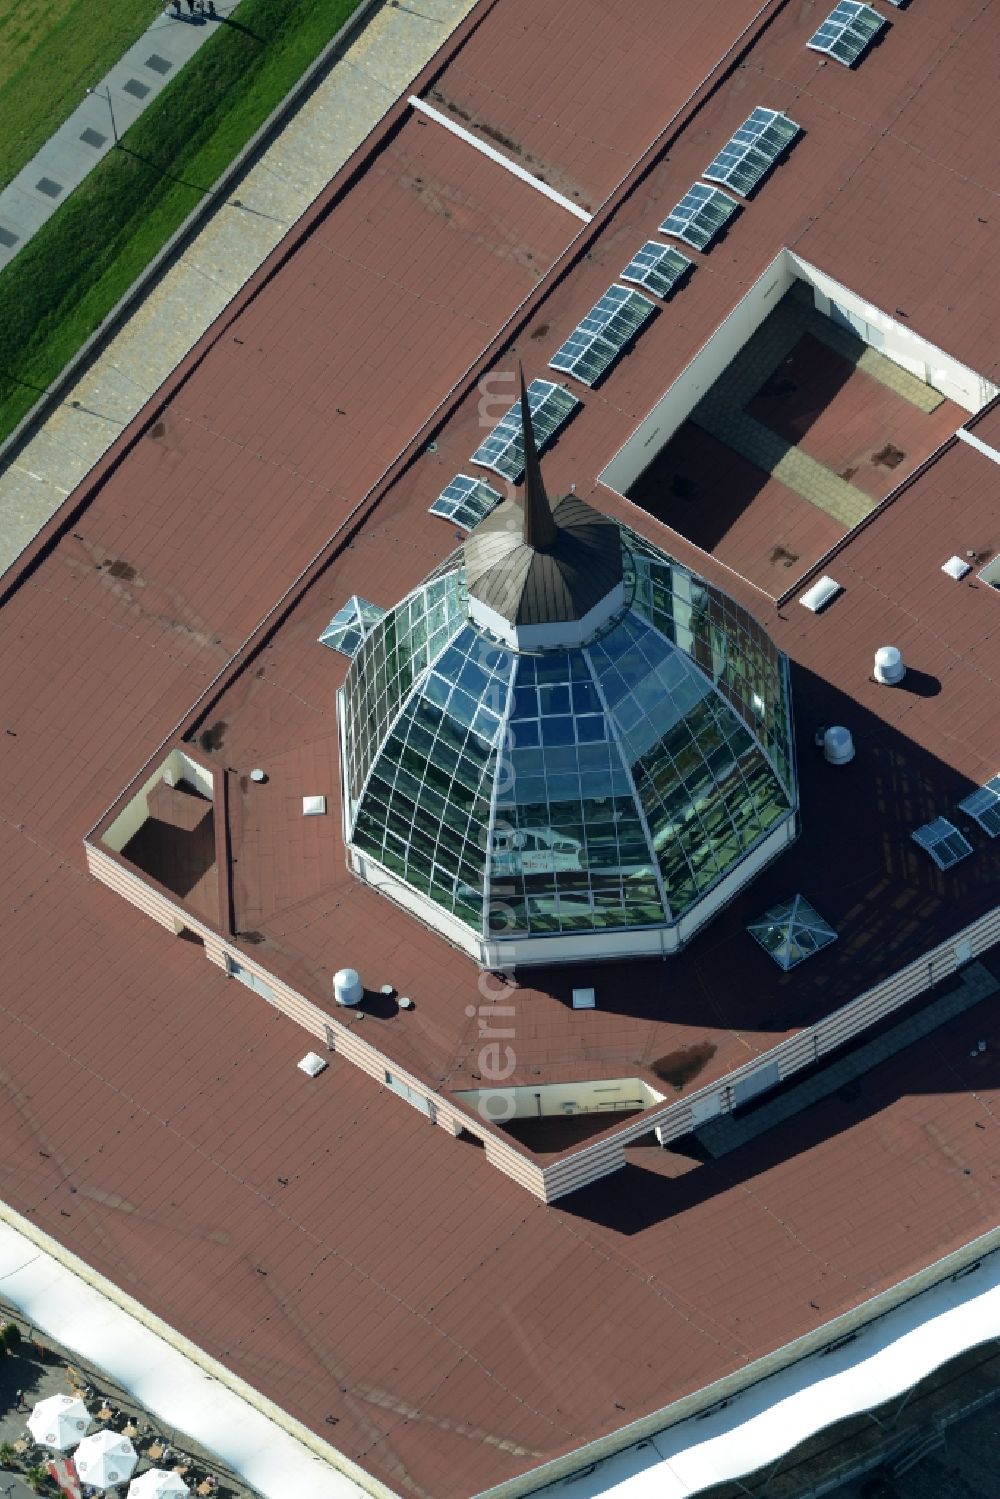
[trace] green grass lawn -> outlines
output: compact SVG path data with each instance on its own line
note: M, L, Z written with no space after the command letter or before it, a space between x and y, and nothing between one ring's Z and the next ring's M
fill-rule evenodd
M356 7L360 0L242 0L233 17L238 25L222 25L123 136L121 150L112 150L0 275L0 442L7 436L89 336Z
M151 22L161 8L160 0L0 0L0 189L9 182L83 99L86 88L97 83Z

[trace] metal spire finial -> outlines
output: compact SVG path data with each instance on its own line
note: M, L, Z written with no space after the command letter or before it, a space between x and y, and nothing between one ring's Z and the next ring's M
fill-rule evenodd
M555 543L558 533L544 485L537 452L523 370L519 362L520 393L525 463L523 507L523 541L536 551L545 551Z

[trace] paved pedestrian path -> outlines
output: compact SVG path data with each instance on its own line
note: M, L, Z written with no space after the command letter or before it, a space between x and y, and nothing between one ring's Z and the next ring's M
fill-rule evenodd
M176 15L172 4L126 52L117 64L85 94L77 108L0 194L0 270L14 258L37 231L106 154L116 146L116 141L219 26L226 25L237 0L219 0L214 19L209 14L206 0L204 14L194 9L195 0L181 0L181 15Z
M974 961L964 969L955 988L867 1043L854 1048L845 1056L741 1118L727 1115L711 1121L696 1131L696 1138L714 1158L724 1155L795 1116L814 1103L830 1096L902 1050L996 992L1000 985L984 965Z
M12 562L97 461L354 151L473 5L474 0L421 0L420 6L390 5L377 13L240 182L233 197L217 206L189 246L146 296L131 317L0 477L0 572Z

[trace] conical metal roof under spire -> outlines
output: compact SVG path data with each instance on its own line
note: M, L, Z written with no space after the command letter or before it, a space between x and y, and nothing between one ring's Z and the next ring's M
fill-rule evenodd
M550 504L543 482L523 372L519 369L525 467L523 499L519 504L514 498L501 504L474 529L463 546L470 613L487 627L520 644L552 645L572 643L622 606L624 596L621 540L618 525L571 493Z

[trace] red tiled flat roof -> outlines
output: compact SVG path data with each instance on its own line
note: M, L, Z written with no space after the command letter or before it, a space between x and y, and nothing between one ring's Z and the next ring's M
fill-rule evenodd
M968 526L996 512L990 462L964 445L956 444L896 504L848 543L831 566L845 593L818 618L793 603L781 612L746 586L738 590L791 658L804 834L681 954L668 961L600 965L591 972L600 996L597 1012L573 1012L568 1005L578 970L533 970L519 974L516 1083L624 1075L680 1048L707 1042L718 1049L692 1085L701 1087L858 995L990 909L1000 868L1000 848L974 834L975 856L943 875L909 838L915 826L950 813L974 783L993 774L997 621L993 594L952 582L939 568L954 543L939 540L942 487ZM253 934L253 959L320 1004L329 1003L335 970L355 966L370 989L388 982L417 1001L415 1011L387 1021L339 1017L364 1029L364 1037L438 1088L476 1087L480 1041L475 964L348 873L340 835L339 763L334 698L348 663L314 642L338 603L354 590L387 604L385 559L412 566L428 533L453 544L453 528L425 516L420 474L432 459L419 459L412 483L396 486L362 533L369 543L339 553L254 661L219 699L206 720L226 724L223 746L210 759L242 769L261 762L270 777L263 788L244 779L230 791L236 930ZM785 975L746 934L745 924L796 891L805 893L841 939L802 969ZM828 766L811 742L815 725L846 721L854 733L858 756L846 770ZM875 645L892 641L901 647L910 672L904 687L890 691L870 681ZM601 503L659 540L663 530L605 491ZM302 795L327 795L328 820L302 818ZM883 593L886 557L892 557L895 604ZM963 703L957 722L950 703Z
M629 172L635 160L695 91L761 9L760 0L704 0L696 9L649 0L560 0L540 12L532 0L507 0L487 14L471 38L435 79L430 101L437 108L585 209L595 210Z
M867 1076L854 1100L833 1099L721 1161L697 1166L640 1144L619 1175L546 1208L338 1058L315 1083L295 1071L303 1034L85 874L81 838L339 526L339 550L209 716L227 721L220 761L242 769L266 757L275 795L337 790L332 710L339 668L314 638L349 592L390 605L453 546L452 528L424 513L481 437L476 393L434 414L477 361L509 368L516 352L532 377L755 103L786 107L806 134L552 448L545 476L641 529L750 606L793 660L805 816L824 836L808 869L803 840L643 993L602 994L600 1010L570 1019L558 992L520 992L523 1055L584 1066L588 1022L624 1064L718 1029L719 1066L863 984L875 948L885 972L987 903L998 852L978 837L975 857L942 876L905 834L997 768L997 597L939 572L947 555L1000 543L994 464L956 443L828 564L845 591L823 616L776 605L596 483L603 464L784 245L987 376L997 373L991 112L998 40L990 16L951 0L894 12L886 39L854 72L820 63L804 46L819 12L775 2L762 8L762 33L645 173L561 263L580 223L437 127L397 109L84 484L10 579L4 607L0 897L7 916L0 1179L4 1200L398 1492L463 1499L694 1391L891 1285L995 1224L996 1035L978 1010ZM626 28L629 80L609 64L621 113L567 70L537 6L484 3L415 88L446 84L467 108L596 198L619 178L749 18L749 7L659 5L603 11ZM304 987L328 981L346 932L395 983L421 983L416 1011L379 1029L416 1069L456 1082L470 1043L453 1022L471 987L472 965L344 875L333 818L296 821L295 861L277 862L275 827L241 812L247 859L275 850L268 886L248 880L236 898ZM831 950L785 978L738 928L807 875L816 906L843 931ZM859 745L853 766L833 771L810 753L813 723L847 719ZM868 681L875 645L901 646L913 673L904 692ZM552 110L540 109L536 56L547 57ZM578 45L578 11L564 10L559 46ZM526 296L532 298L506 346L496 336ZM675 40L685 61L663 80ZM761 975L734 995L733 972Z

